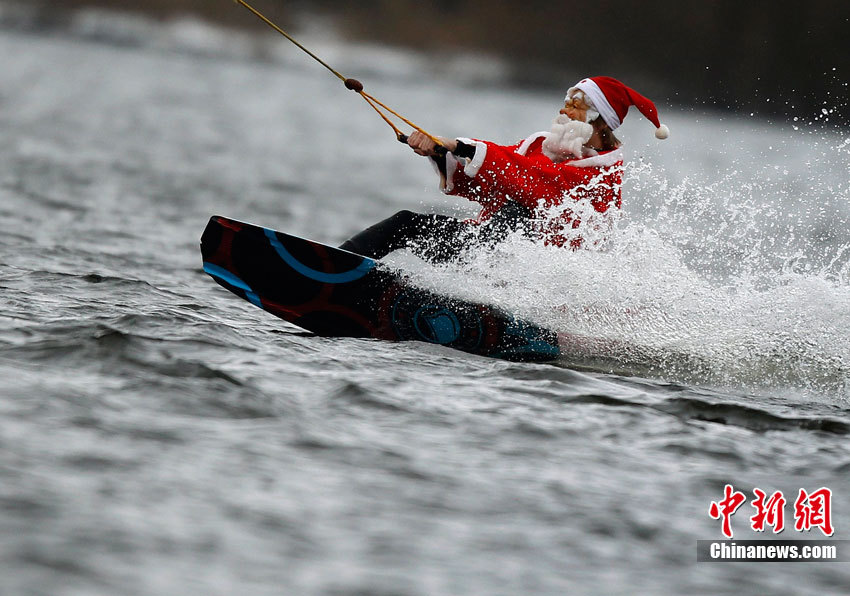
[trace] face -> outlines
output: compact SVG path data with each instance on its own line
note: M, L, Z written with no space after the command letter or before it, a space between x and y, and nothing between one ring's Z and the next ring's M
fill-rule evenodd
M564 107L558 112L567 116L572 120L584 122L595 119L598 115L590 106L586 100L584 94L580 91L573 91L570 96L565 102Z

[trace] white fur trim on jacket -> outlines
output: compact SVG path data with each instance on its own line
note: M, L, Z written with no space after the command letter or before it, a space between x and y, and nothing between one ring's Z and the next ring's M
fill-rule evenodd
M581 159L568 161L567 164L571 166L582 167L610 166L615 164L623 159L623 150L619 148L609 152ZM549 134L548 131L540 131L533 134L526 138L515 151L517 154L526 155L530 147L539 139L544 138Z
M438 175L440 179L439 187L442 192L449 193L454 189L453 176L457 169L458 163L457 159L449 159L447 154L445 177L435 161L429 160L434 170Z
M444 192L450 192L453 190L454 186L453 178L458 166L459 162L455 159L446 159L446 182L444 186Z
M469 145L473 145L476 147L474 156L470 161L463 158L459 158L455 157L455 159L465 164L464 169L464 173L471 178L476 176L485 161L487 152L487 146L485 143L466 138L457 138L457 140Z
M536 141L541 138L546 138L549 133L546 131L540 131L535 133L534 133L525 139L515 151L516 153L521 155L525 155L532 144Z
M578 167L605 167L612 166L623 160L623 150L619 148L608 152L585 158L567 162L567 165Z

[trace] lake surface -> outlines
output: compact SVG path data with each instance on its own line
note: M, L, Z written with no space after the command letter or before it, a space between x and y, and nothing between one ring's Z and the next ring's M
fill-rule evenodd
M422 285L499 305L562 331L604 340L606 348L583 359L529 365L481 358L431 345L314 337L230 295L202 272L198 242L209 215L220 214L333 244L402 208L474 215L474 206L439 194L431 166L394 141L391 130L355 95L286 41L229 32L188 21L166 24L87 11L68 24L46 30L10 17L0 20L0 297L0 594L46 594L810 594L847 593L848 563L696 563L696 540L722 539L720 524L707 513L729 483L752 499L752 489L783 492L788 501L784 539L824 537L793 530L793 502L799 490L832 489L833 539L850 539L850 193L850 135L831 130L823 113L785 124L657 103L672 137L661 143L636 111L621 128L628 161L623 212L602 251L569 252L514 239L492 252L472 255L462 263L434 268L403 252L387 259ZM479 137L510 144L549 126L564 92L506 88L498 63L467 56L429 56L338 42L317 30L303 39L316 53L388 104L436 134ZM749 527L749 502L732 519L736 539L764 538Z

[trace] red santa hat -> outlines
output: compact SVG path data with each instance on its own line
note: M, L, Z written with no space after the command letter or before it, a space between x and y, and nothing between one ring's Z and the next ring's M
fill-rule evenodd
M655 136L659 139L666 139L669 135L669 130L666 125L660 124L656 107L652 101L612 77L599 76L583 79L568 90L567 99L574 90L582 91L612 130L618 128L626 116L630 107L634 105L656 127Z

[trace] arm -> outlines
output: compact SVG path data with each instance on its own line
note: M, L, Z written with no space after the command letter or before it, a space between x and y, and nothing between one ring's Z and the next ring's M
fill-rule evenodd
M407 138L407 144L419 155L431 157L437 156L436 149L437 145L430 137L419 131L415 131ZM442 137L436 137L447 151L452 152L457 148L457 141L454 139L450 139Z
M448 194L460 194L467 197L470 193L449 193L454 184L451 182L454 172L457 168L458 158L470 160L474 157L476 149L475 145L466 144L454 139L450 139L443 137L435 137L440 141L441 146L437 145L430 137L418 131L414 131L406 140L402 139L419 155L430 157L441 179L440 188ZM453 157L449 157L447 153L451 153ZM448 160L452 160L449 168Z
M600 174L599 168L577 167L564 163L557 164L538 152L528 156L516 152L519 145L503 146L494 143L469 139L450 139L438 137L441 143L452 154L448 156L436 153L437 144L427 136L417 131L410 135L408 143L417 154L431 157L441 177L441 187L445 193L464 197L484 205L501 205L507 199L511 199L529 208L560 203L566 193L578 186L589 183Z
M539 152L533 152L529 155L517 153L518 146L502 146L490 142L468 140L475 149L474 158L460 168L453 177L453 194L460 194L482 203L503 200L508 197L529 208L536 208L542 203L560 203L565 193L579 185L588 183L599 170L595 168L575 167L565 163L555 163Z

